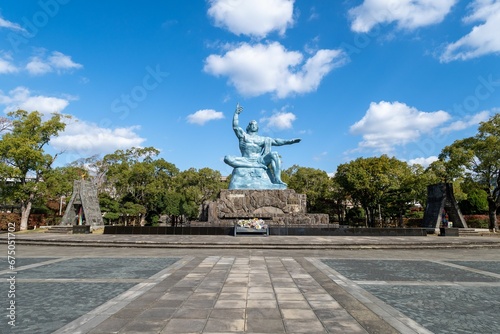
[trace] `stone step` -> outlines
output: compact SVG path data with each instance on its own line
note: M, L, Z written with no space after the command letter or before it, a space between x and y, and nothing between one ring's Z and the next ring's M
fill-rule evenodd
M73 232L73 226L52 226L47 229L46 233L55 233L68 234L72 234Z
M486 236L495 234L493 233L492 233L487 229L466 228L465 228L460 228L459 231L459 235L462 236L482 236L486 235Z

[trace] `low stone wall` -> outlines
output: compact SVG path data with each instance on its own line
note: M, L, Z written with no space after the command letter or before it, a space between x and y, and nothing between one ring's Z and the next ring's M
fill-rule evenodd
M277 226L270 225L269 230L269 235L274 236L427 236L426 229L416 228L339 228L335 223L330 225L304 226L295 225ZM167 235L234 235L234 226L211 226L207 224L206 226L161 227L121 226L104 226L104 234L144 234Z

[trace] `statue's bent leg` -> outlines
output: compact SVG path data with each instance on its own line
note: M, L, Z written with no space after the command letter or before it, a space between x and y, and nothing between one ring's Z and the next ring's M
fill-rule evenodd
M274 178L273 183L287 185L281 179L281 161L278 153L276 152L270 152L265 156L263 160L264 160L265 164L269 164L271 165L271 169L274 176Z
M244 157L226 156L224 158L224 162L234 168L240 168L238 167L249 168L262 168L267 169L267 167L259 162L258 161L250 160Z

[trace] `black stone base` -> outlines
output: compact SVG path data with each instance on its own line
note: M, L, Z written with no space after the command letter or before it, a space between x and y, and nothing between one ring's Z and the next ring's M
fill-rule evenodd
M319 227L275 226L277 227L269 226L269 235L282 236L297 236L301 235L306 236L427 236L426 229L422 228L343 228L323 226ZM104 234L149 234L172 235L234 235L234 226L201 226L167 227L163 226L159 227L145 226L146 227L136 226L105 226L104 230Z

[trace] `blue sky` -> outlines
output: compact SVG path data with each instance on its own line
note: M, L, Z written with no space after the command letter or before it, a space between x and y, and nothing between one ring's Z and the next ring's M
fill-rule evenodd
M238 102L244 107L239 124L245 128L250 120L258 120L261 135L282 138L303 138L299 144L275 148L282 157L284 169L296 165L334 172L338 165L356 158L386 154L411 163L430 164L445 146L457 139L475 135L478 124L500 111L500 0L351 0L337 1L315 0L269 0L109 1L41 0L37 1L5 1L0 4L0 109L5 113L19 108L45 113L57 112L73 116L64 133L50 142L52 152L66 152L58 157L57 164L63 165L77 159L134 147L153 146L161 151L160 156L181 169L210 167L228 176L233 169L223 162L224 155L239 155L237 140L231 126L233 112Z

